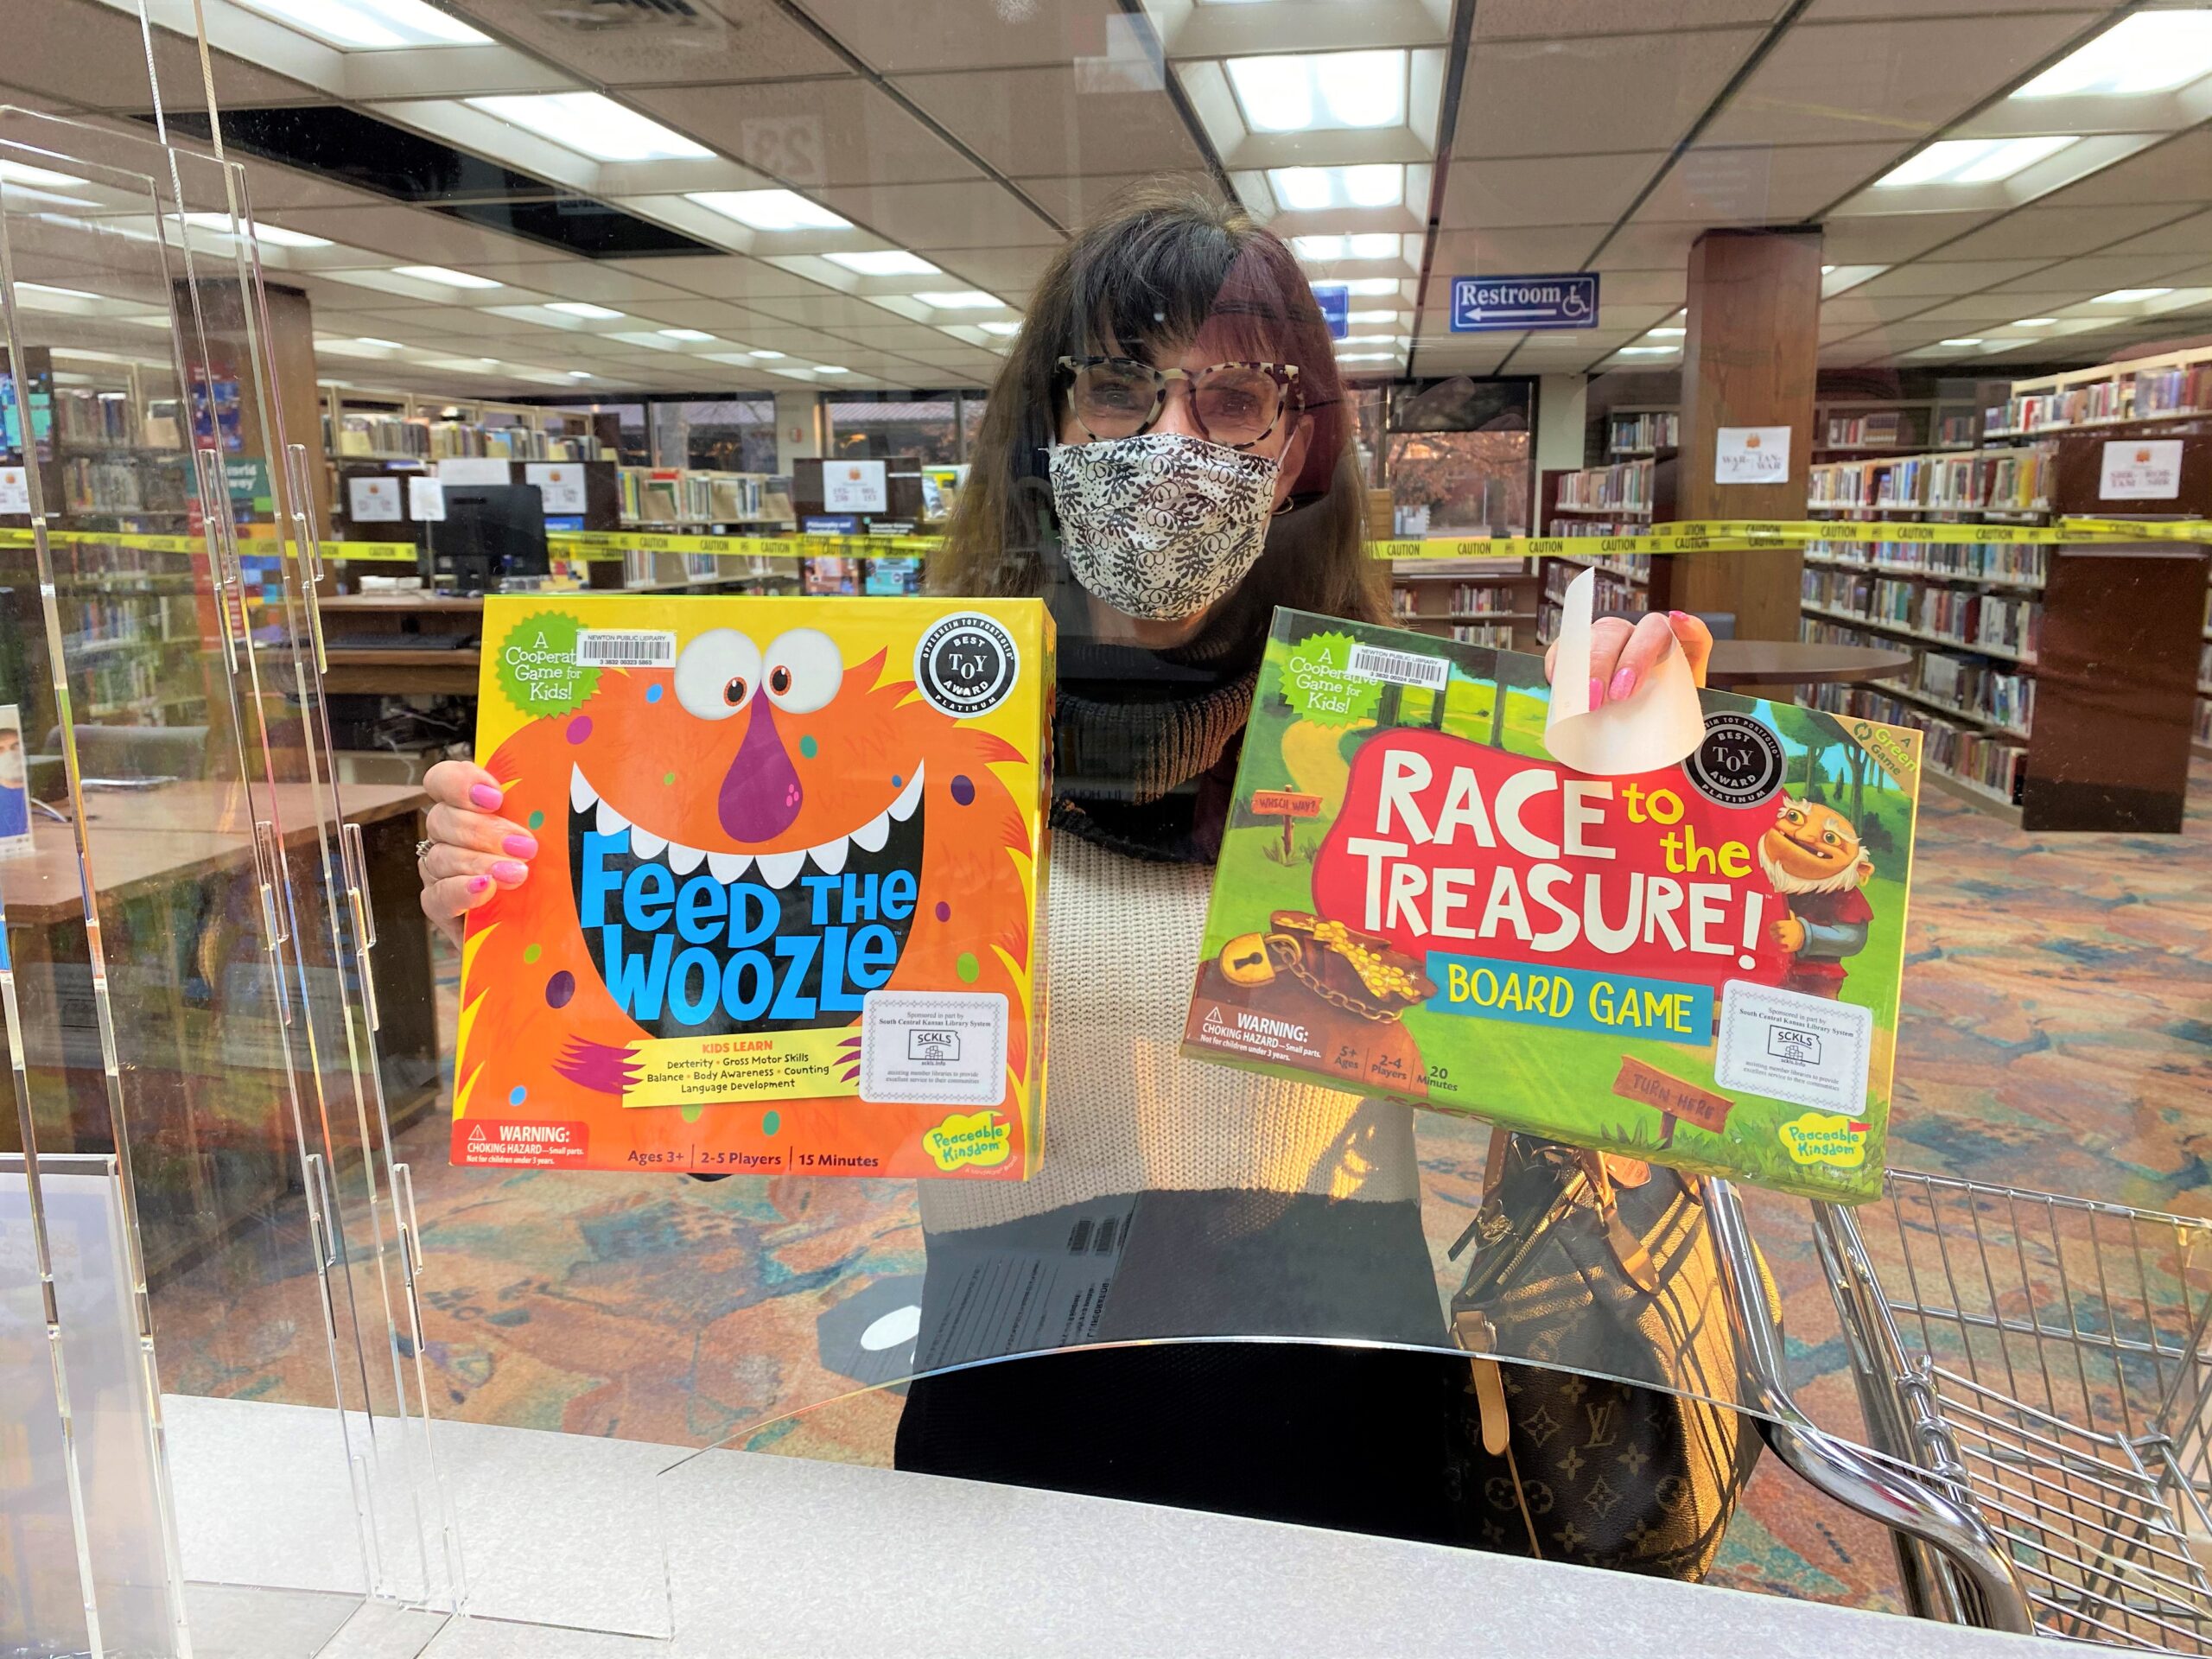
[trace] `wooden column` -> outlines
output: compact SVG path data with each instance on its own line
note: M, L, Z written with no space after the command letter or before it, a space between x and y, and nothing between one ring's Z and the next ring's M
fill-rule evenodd
M1688 267L1687 334L1682 366L1681 458L1675 516L1682 519L1800 519L1804 513L1814 414L1822 237L1818 230L1708 230L1693 245ZM1797 639L1802 558L1789 549L1678 556L1668 561L1662 601L1670 609L1733 613L1740 639ZM1789 465L1786 481L1770 485L1716 485L1715 458L1721 428L1789 426Z

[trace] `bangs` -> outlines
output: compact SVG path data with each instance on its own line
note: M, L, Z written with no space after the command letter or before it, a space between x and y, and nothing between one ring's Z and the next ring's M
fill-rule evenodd
M1294 361L1296 332L1279 278L1261 248L1213 225L1165 219L1117 225L1109 234L1073 251L1068 352L1074 354L1108 353L1147 357L1196 347L1217 360Z

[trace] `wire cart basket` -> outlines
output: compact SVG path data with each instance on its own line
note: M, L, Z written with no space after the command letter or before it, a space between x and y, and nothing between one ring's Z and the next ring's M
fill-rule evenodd
M1813 1205L1815 1237L1837 1306L1874 1458L1814 1427L1782 1387L1778 1333L1740 1291L1750 1255L1740 1208L1728 1192L1713 1216L1738 1330L1746 1332L1748 1386L1761 1393L1776 1452L1816 1486L1891 1529L1908 1600L1921 1616L2151 1652L2212 1656L2212 1223L2119 1205L1915 1173L1891 1172L1882 1200L1854 1210Z

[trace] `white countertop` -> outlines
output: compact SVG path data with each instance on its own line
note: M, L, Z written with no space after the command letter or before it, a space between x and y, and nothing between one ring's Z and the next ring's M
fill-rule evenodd
M328 1651L349 1659L918 1659L1263 1655L1269 1658L1688 1659L1736 1652L1869 1659L2045 1653L2011 1638L1820 1605L1277 1523L776 1456L682 1448L472 1424L438 1423L435 1439L467 1557L468 1618L442 1622L375 1605L358 1613L360 1551L334 1420L309 1408L166 1397L187 1578L193 1580L198 1659L287 1659L270 1644L279 1627L311 1631L353 1618Z

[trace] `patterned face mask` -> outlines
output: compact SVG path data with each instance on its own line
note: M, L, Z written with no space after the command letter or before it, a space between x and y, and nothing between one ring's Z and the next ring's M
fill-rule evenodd
M1263 551L1278 477L1277 461L1185 435L1154 432L1124 438L1058 446L1049 451L1049 472L1065 557L1077 579L1094 595L1127 615L1156 621L1194 616L1235 589Z

